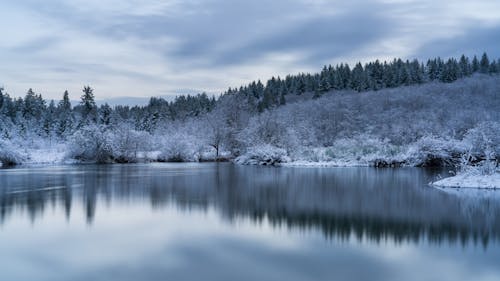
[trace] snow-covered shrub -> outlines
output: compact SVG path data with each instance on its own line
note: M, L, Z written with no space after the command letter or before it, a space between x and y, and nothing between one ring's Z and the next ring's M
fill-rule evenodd
M290 159L287 155L286 150L269 145L263 145L249 148L247 152L235 159L235 162L239 164L250 165L277 165L275 164L290 162Z
M350 138L343 138L333 141L331 146L320 148L303 148L292 154L292 159L295 161L320 162L334 162L347 165L379 165L382 163L387 163L384 165L398 165L405 161L404 159L401 147L393 145L386 139L382 140L370 135L360 135Z
M21 152L19 148L14 145L8 140L6 140L0 139L0 166L9 166L23 163L26 160L26 156Z
M475 156L482 158L486 158L485 152L492 154L488 156L499 159L500 157L500 122L491 121L489 122L484 122L480 123L475 127L467 131L463 141L471 148L471 153Z
M385 139L379 139L376 137L369 135L360 135L349 139L339 139L334 142L329 155L332 157L352 159L365 162L372 163L377 160L382 159L392 162L396 160L400 154L400 147L390 144L389 140Z
M479 163L480 171L483 175L491 175L495 173L500 173L500 167L497 158L497 156L493 150L488 147L485 151L485 159Z
M194 137L179 132L175 134L163 136L160 142L160 150L161 152L158 157L158 161L171 162L195 162L199 161L200 155L200 150L198 142Z
M430 136L426 136L409 145L406 157L407 157L409 164L416 166L450 166L455 164L460 156L465 152L466 148L463 142L451 139L446 140L441 138Z
M107 131L105 135L106 139L106 142L108 142L111 148L111 156L115 162L125 163L129 163L138 162L141 152L146 152L150 150L151 144L151 137L149 133L142 131L137 131L133 129L130 126L122 125L118 127Z
M82 161L87 161L101 163L107 163L112 162L113 156L112 144L108 138L109 136L106 132L106 126L89 125L77 130L70 139L69 149L67 157Z
M456 166L456 175L475 175L473 176L481 175L492 175L496 173L500 173L500 168L494 152L489 147L484 151L485 159L477 162L477 158L472 153L472 149L470 149L465 153L461 156L460 161Z
M267 145L286 149L287 150L291 150L295 148L298 142L295 132L284 118L278 118L273 113L265 112L251 119L247 127L243 131L239 133L238 140L247 147L261 146L263 147Z

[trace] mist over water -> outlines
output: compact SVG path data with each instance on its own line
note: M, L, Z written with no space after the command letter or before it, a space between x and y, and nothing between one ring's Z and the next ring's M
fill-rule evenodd
M372 280L400 280L423 270L447 270L447 276L420 275L418 280L481 280L500 274L496 261L500 258L500 194L494 191L478 193L465 190L437 190L427 184L447 171L411 168L391 169L359 168L280 168L239 166L230 164L139 164L135 165L85 165L5 169L0 171L0 280L161 280L258 280L322 280L368 278Z

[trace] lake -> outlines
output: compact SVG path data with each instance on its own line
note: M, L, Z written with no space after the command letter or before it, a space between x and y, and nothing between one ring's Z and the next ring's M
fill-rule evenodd
M208 163L204 164L157 164L48 166L0 170L0 280L204 280L441 280L500 280L500 193L495 191L441 190L430 187L428 183L446 174L446 170L430 170L415 168L384 169L366 168L287 168L240 166L227 163Z

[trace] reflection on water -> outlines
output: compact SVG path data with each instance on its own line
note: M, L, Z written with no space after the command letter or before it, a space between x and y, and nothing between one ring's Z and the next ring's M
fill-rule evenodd
M86 221L90 228L101 209L112 208L116 204L147 205L156 210L176 208L184 212L195 210L203 212L212 209L229 224L241 220L249 220L258 225L265 220L273 227L292 231L319 232L328 240L347 241L351 238L379 243L387 240L399 243L419 243L425 241L434 244L446 243L460 245L480 245L485 248L500 239L500 196L495 193L479 193L465 194L459 191L440 190L429 187L427 183L434 179L438 172L420 169L324 168L274 168L238 166L227 164L154 164L150 165L94 165L12 169L0 170L0 224L10 221L29 218L32 222L42 221L54 210L63 210L70 224L74 206L83 206Z

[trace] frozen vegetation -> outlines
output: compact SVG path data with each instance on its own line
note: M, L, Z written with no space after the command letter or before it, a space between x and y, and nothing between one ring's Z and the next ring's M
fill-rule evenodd
M460 164L457 172L454 176L442 179L432 183L435 187L442 188L467 188L490 189L500 189L500 167L498 167L497 160L494 153L490 148L485 150L486 159L476 163L475 165L470 162L476 158L470 153L465 153Z
M500 155L500 88L499 63L484 56L479 60L475 57L471 60L465 57L444 61L440 59L429 60L425 65L416 61L395 60L388 63L375 62L364 65L358 64L351 70L348 65L325 67L319 74L304 74L270 79L265 85L258 81L237 89L230 89L218 98L200 94L193 96L181 96L170 102L160 98L152 98L147 106L96 106L92 87L84 87L80 104L73 107L69 100L69 93L65 92L60 102L46 101L30 88L24 98L12 98L2 90L0 94L0 161L4 166L27 163L93 162L104 163L125 163L151 161L207 161L232 160L241 164L321 166L371 166L386 167L409 166L456 166L461 164L464 154L470 156L466 166L474 166L487 158L496 166ZM499 178L496 169L491 178Z

